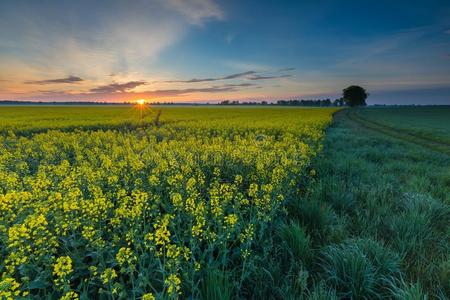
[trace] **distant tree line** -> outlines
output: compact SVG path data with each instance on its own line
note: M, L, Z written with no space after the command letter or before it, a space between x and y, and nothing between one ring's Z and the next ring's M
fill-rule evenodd
M333 100L327 99L312 99L304 100L306 99L298 100L278 100L273 102L261 101L243 101L245 102L227 100L219 102L218 105L266 105L289 106L302 106L321 107L344 106L345 102L343 98Z
M244 102L225 100L217 104L221 105L269 105L292 106L311 106L315 107L346 106L354 107L359 106L363 106L367 105L365 101L369 95L365 89L357 85L353 85L343 89L343 93L341 98L335 99L333 102L329 99L295 100L279 100L275 102L268 103L267 101L257 102Z

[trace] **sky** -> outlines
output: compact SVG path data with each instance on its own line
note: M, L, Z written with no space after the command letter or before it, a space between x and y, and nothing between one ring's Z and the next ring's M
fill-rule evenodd
M391 1L348 1L218 0L0 0L0 100L77 101L134 101L138 99L165 102L211 102L227 100L251 101L289 99L340 98L343 88L355 84L363 86L369 93L368 104L450 104L450 1Z

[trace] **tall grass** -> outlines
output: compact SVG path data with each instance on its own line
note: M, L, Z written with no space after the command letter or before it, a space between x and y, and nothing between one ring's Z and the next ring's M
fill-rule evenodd
M323 151L315 160L312 166L317 172L316 179L308 184L304 193L288 203L288 216L295 223L286 225L284 237L280 243L286 247L295 258L290 261L301 260L305 238L307 236L313 255L308 257L308 264L300 264L308 273L307 287L297 299L330 297L361 299L447 299L450 295L450 234L449 224L450 182L450 157L361 127L345 118L339 117L336 123L328 129ZM295 224L299 224L303 230L297 230Z
M341 298L366 299L390 297L389 288L393 279L401 277L400 264L400 260L397 255L373 240L367 239L359 239L355 240L349 240L337 245L331 245L326 247L322 252L323 257L320 264L322 269L324 279L327 284L335 288Z

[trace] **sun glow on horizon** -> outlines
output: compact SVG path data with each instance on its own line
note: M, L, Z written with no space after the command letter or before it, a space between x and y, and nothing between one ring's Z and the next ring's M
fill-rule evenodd
M141 105L141 106L146 104L146 100L144 99L139 99L135 101L137 102L136 103L139 105Z

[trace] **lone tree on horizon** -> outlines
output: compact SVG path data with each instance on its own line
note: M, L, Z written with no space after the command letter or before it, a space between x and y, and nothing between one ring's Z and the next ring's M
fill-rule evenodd
M348 87L343 90L343 96L345 103L351 107L360 106L366 106L366 101L365 101L368 96L368 94L365 89L359 86L354 85Z

